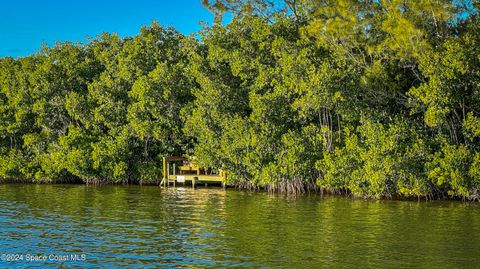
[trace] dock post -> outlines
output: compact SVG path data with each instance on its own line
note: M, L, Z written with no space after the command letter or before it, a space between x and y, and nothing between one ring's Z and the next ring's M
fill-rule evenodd
M167 173L167 166L166 168L167 164L166 157L163 157L163 179L162 181L165 188L167 184L167 177L166 179Z
M219 174L222 178L222 186L225 190L226 186L226 173L223 169L219 169Z
M176 170L175 172L176 168L175 163L173 163L173 168L174 182L174 188L176 185Z
M169 187L170 179L170 162L167 162L167 184Z

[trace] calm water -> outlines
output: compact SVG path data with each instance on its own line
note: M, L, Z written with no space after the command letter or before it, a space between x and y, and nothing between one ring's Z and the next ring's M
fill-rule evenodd
M465 268L480 267L480 205L476 203L446 202L376 201L353 200L348 198L316 195L293 198L218 189L199 189L181 188L164 190L153 186L20 185L19 185L0 185L0 254L24 254L24 260L8 263L0 260L0 267L16 266L21 267L98 267L103 268L140 266L149 268L168 267L204 268L209 267L287 268L350 267L403 268L413 267L430 268ZM72 254L85 255L83 261L49 261L49 255L68 255ZM27 254L31 257L44 255L48 257L46 262L26 262Z

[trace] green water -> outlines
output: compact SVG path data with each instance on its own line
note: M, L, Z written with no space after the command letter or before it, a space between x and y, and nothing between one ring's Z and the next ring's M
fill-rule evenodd
M314 195L297 197L273 196L266 193L252 193L218 189L173 188L166 190L153 186L20 185L0 185L0 254L23 254L24 259L12 262L0 261L0 267L97 267L101 268L124 267L176 267L197 268L230 266L252 268L360 268L465 268L480 267L480 204L455 201L414 202L410 201L367 201L338 197ZM25 261L26 255L53 255L83 254L85 259L61 261Z

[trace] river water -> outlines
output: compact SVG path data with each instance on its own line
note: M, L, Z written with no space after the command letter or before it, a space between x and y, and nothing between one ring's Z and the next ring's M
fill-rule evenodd
M164 267L205 268L233 266L239 268L428 268L469 268L480 267L480 204L455 201L373 201L334 196L306 195L295 197L210 188L206 189L176 188L164 189L154 186L24 185L6 184L0 186L0 267L59 268L87 267L100 268L129 267L160 268Z

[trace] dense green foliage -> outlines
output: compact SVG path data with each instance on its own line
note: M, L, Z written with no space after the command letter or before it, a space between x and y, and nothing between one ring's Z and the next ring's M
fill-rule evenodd
M2 59L0 71L2 121L0 125L1 153L0 176L6 178L21 178L37 180L81 180L89 182L109 181L120 182L156 181L161 176L158 155L181 154L181 145L185 143L181 128L180 109L192 99L191 90L194 81L185 76L186 56L181 49L185 38L173 29L165 29L155 23L142 29L140 34L132 38L121 39L115 35L104 34L85 45L61 43L51 48L45 48L36 55L15 60L10 58Z
M0 177L42 180L66 180L129 182L156 182L160 179L161 155L194 154L202 165L227 169L229 183L242 187L297 192L320 189L343 192L365 197L458 197L472 199L480 199L480 32L477 1L357 1L353 0L291 1L241 1L202 1L220 16L225 10L236 14L226 26L218 22L200 32L199 39L184 37L172 29L165 29L156 24L142 29L138 36L123 39L106 34L83 45L62 43L29 57L18 59L5 58L0 61L0 107L2 119L0 123Z

